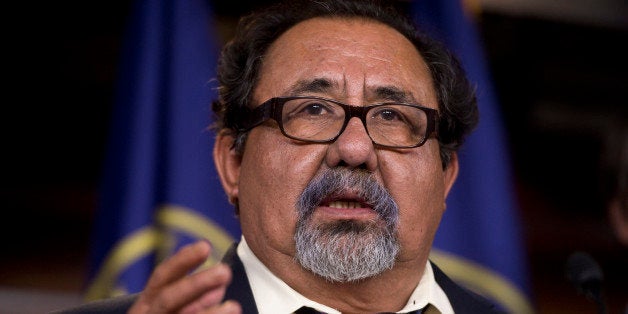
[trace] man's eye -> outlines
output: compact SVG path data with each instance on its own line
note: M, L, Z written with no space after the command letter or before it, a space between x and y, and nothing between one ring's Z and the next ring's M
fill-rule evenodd
M375 113L374 118L376 118L387 121L398 121L403 120L403 118L397 111L389 109L382 109Z
M316 103L311 103L302 107L300 111L299 112L300 114L313 115L311 116L318 115L323 115L329 112L328 108L322 104Z
M320 104L308 104L308 105L304 107L301 111L303 113L308 114L314 116L318 115L325 114L326 110L325 106L324 106Z
M302 119L313 120L328 119L335 117L342 116L342 111L340 111L331 104L320 101L307 99L309 100L301 101L297 100L289 103L284 107L283 115L284 122L295 119Z

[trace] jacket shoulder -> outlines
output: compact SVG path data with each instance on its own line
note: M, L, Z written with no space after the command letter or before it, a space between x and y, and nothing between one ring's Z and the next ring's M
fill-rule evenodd
M502 314L506 313L497 308L494 304L484 297L465 288L457 284L451 279L437 266L433 263L431 263L434 273L435 280L443 290L447 296L456 314L497 313Z

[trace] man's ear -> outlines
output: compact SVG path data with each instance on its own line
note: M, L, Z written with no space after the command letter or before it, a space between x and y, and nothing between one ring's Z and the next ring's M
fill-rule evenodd
M215 140L213 155L214 162L224 190L228 197L231 204L237 204L240 169L241 163L241 158L232 147L235 139L231 132L226 130L221 130Z
M444 188L445 195L444 193L444 198L446 198L450 191L457 177L459 169L459 165L457 155L454 151L451 155L450 162L444 170L444 177L443 175L445 190Z

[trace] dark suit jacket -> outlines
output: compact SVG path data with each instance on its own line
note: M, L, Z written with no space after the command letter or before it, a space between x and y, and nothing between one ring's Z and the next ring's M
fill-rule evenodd
M437 282L444 291L449 299L456 314L470 314L501 313L487 300L480 296L456 284L441 271L436 265L432 263L435 278ZM223 258L223 262L231 266L233 274L232 282L228 287L226 292L225 299L231 299L239 302L245 314L258 314L250 285L243 265L236 253L236 245L233 245ZM61 314L83 314L92 313L125 314L133 303L137 298L138 294L131 295L92 302L81 306L52 313Z

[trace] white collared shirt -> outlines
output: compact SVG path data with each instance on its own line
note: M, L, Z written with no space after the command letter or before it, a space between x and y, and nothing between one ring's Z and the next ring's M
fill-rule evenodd
M260 314L289 314L304 306L310 307L322 312L332 314L342 314L337 310L310 300L293 289L275 275L255 256L242 236L241 240L237 248L237 253L243 264L251 287L256 305ZM454 313L451 303L440 286L436 283L431 265L428 261L420 281L404 307L400 312L406 312L421 309L429 303L443 314L450 314Z

